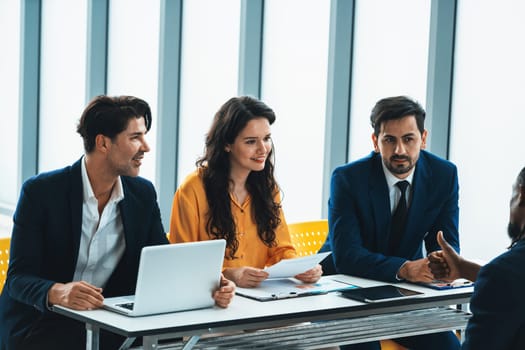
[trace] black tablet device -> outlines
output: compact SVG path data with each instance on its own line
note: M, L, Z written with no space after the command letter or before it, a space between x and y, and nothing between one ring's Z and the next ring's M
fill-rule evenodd
M342 291L341 295L347 298L359 301L368 303L386 301L410 298L417 297L423 295L424 293L392 285L383 285L379 286L359 288L348 290Z

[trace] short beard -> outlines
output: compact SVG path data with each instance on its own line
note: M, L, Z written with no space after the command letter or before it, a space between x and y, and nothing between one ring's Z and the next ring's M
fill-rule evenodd
M509 222L507 230L508 236L509 236L511 240L511 244L509 248L511 248L515 243L523 238L524 238L525 232L525 227L521 228L517 225L513 223Z
M409 172L414 168L414 164L409 156L391 156L388 162L385 162L385 165L389 171L393 174L401 175ZM402 159L407 161L408 162L408 166L399 167L395 167L393 166L391 161L395 160L397 159Z

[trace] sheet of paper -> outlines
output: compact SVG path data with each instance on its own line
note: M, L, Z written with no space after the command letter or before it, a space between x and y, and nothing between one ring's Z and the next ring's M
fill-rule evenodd
M265 271L269 273L269 278L289 278L313 268L317 265L327 256L332 252L323 252L325 253L320 253L303 257L296 258L290 259L284 259L277 263L271 266L266 268Z

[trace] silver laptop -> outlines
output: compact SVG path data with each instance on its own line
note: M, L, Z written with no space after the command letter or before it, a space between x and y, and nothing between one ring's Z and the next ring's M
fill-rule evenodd
M225 249L225 240L215 240L152 246L142 248L136 285L135 295L109 298L104 299L104 308L130 316L140 316L210 307L215 304L211 294L219 285Z

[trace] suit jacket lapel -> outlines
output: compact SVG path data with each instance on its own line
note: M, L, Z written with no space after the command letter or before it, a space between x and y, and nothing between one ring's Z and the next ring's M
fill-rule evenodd
M123 225L126 245L126 250L123 258L131 257L140 255L138 248L138 243L137 229L140 224L136 221L142 216L138 215L143 209L138 207L142 205L140 202L129 189L127 182L125 177L121 177L124 195L124 199L119 202L118 204Z
M370 178L370 197L375 226L377 244L380 252L387 252L388 240L390 228L390 211L389 194L385 176L382 167L381 155L377 154L372 157L372 164Z
M83 157L71 166L70 170L71 180L70 200L71 222L71 230L72 238L75 260L73 267L74 268L77 262L79 249L82 226L82 216L83 194L83 190L81 170L81 163Z

